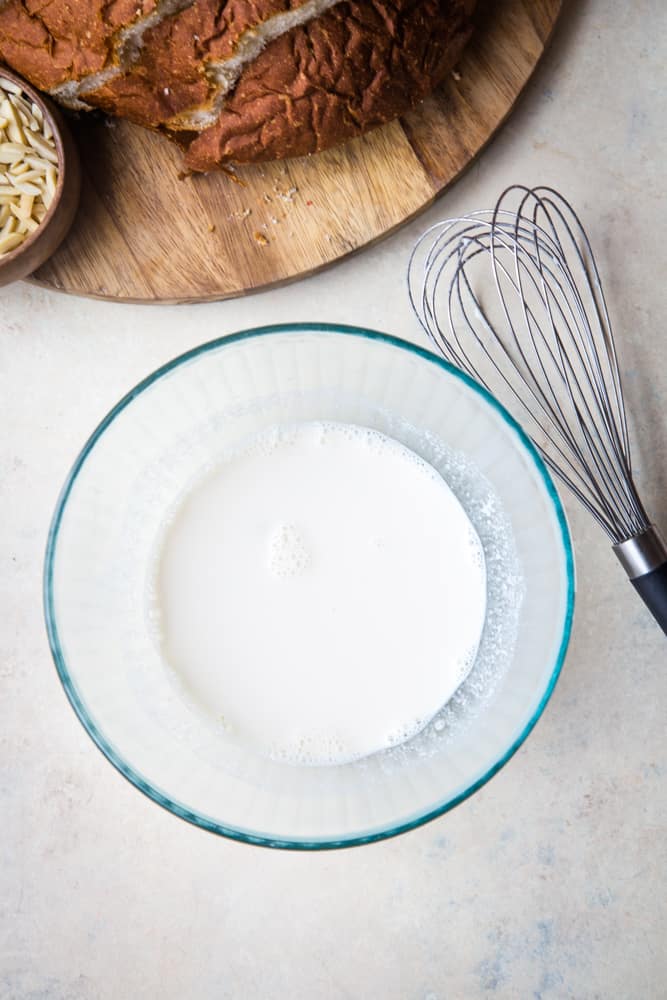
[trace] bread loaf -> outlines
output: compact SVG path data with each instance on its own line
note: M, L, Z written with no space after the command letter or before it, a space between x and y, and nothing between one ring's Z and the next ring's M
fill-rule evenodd
M253 162L316 153L395 118L419 102L439 84L458 57L470 33L473 0L136 0L0 0L0 59L66 106L78 110L97 108L167 134L182 144L188 168L205 172L230 162Z

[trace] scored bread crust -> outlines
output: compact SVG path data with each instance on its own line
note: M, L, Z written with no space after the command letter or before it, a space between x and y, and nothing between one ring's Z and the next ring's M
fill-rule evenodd
M217 123L192 141L185 157L188 168L204 172L224 162L253 162L316 153L394 119L418 103L438 85L456 61L471 32L469 16L472 5L468 2L429 0L348 0L317 19L275 40L243 72Z
M158 0L91 0L75 3L70 0L4 0L0 0L0 59L11 66L41 89L50 90L60 85L79 81L89 75L101 72L114 65L117 55L115 42L122 31L153 13Z
M140 124L169 131L197 131L217 119L226 91L240 74L232 68L239 54L250 59L263 48L263 34L278 29L285 22L309 18L312 7L332 6L337 0L262 0L258 3L247 0L196 0L193 4L175 16L165 18L146 33L141 51L126 73L115 77L86 96L86 100L108 112L126 117Z
M335 4L338 0L137 0L79 0L76 12L69 0L0 0L0 57L63 104L75 109L98 108L151 128L198 130L215 122L225 93L236 81L244 62L258 54L269 38Z
M475 0L0 0L0 59L68 107L97 108L167 133L186 149L186 164L192 171L207 171L231 162L255 162L318 152L397 117L431 92L455 62L470 33Z

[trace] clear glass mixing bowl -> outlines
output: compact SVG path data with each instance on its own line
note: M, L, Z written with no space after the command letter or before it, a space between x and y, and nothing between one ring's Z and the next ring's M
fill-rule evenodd
M572 549L564 514L554 486L535 449L506 411L485 391L437 357L413 345L373 331L320 324L297 324L246 331L196 348L153 373L118 403L87 441L62 490L50 529L45 566L45 612L50 645L64 689L87 732L113 765L152 800L201 828L254 844L305 849L363 844L403 832L447 811L477 790L509 760L539 719L560 672L570 633L574 594ZM271 425L305 420L332 420L376 427L433 461L435 442L482 474L507 519L524 583L513 636L502 638L503 598L489 598L489 610L508 661L489 691L474 671L464 697L412 745L337 767L299 767L266 759L234 742L192 710L168 678L152 637L146 596L147 576L160 524L186 483L233 444ZM498 561L492 534L484 545L488 566Z

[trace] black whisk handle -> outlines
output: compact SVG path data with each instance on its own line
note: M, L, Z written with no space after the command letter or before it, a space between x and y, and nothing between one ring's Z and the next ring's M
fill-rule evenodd
M629 576L634 587L667 636L667 548L655 528L651 526L645 531L614 546L614 550Z
M633 585L667 636L667 562L660 567L647 574L632 580Z

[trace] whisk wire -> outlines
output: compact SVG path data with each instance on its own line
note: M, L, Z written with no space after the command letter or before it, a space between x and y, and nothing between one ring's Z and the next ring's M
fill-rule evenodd
M549 339L543 338L553 371L563 384L597 473L617 504L625 502L624 494L618 490L616 481L607 471L617 454L620 443L613 424L609 422L609 415L601 388L602 371L597 354L592 356L587 344L581 344L580 339L588 330L588 318L579 292L569 273L563 273L562 263L556 259L553 271L543 260L543 251L536 235L534 263L539 262L539 276L552 339L557 351L557 358L551 350ZM560 430L567 431L567 419L546 368L539 347L542 341L535 333L536 318L528 306L522 273L525 268L529 280L535 284L536 277L521 258L519 249L515 247L515 288L520 296L532 344L544 381L538 380L553 401L558 418L550 407L551 418ZM607 435L590 433L589 427L599 428L578 374L577 362L586 377ZM545 279L545 274L557 284L559 291L565 296L568 287L572 297L564 299L566 310ZM584 456L570 433L567 438L578 461L584 461ZM561 335L554 311L556 310L569 340ZM597 493L601 503L605 504L605 491L598 488ZM575 363L571 361L568 348L575 352ZM577 311L583 327L575 324ZM525 363L530 366L530 360L524 356ZM495 259L494 266L497 270L498 263ZM560 279L565 281L565 290Z
M584 328L591 337L588 355L596 370L596 382L601 392L601 402L609 419L607 427L616 438L621 431L621 450L628 462L630 454L626 415L623 398L618 363L609 315L600 277L589 240L583 225L571 206L567 206L576 228L576 234L555 199L562 198L552 188L539 189L541 197L533 208L533 222L537 222L540 211L544 212L562 257L566 260L566 253L548 209L552 209L560 221L568 237L571 250L577 257L581 271L586 275L586 284L595 310L596 322L591 323L571 272L567 271L577 296L585 323ZM611 402L602 370L602 358L607 360L616 414L612 413L612 408L607 409L607 402ZM596 349L594 333L596 329L600 331L604 348L601 352ZM532 194L527 191L522 202L522 207Z
M516 186L505 191L492 211L480 212L432 226L417 244L410 260L409 289L411 302L426 332L446 358L492 390L496 381L505 386L533 431L538 446L551 470L569 487L615 542L643 532L649 523L633 482L628 430L618 360L606 301L589 239L572 206L553 189ZM497 323L483 307L471 273L487 261L490 265L489 279L499 308ZM444 297L446 326L439 324L439 303ZM518 195L518 210L509 206Z
M539 384L531 374L526 383L526 387L538 409L542 410L547 420L552 422L557 433L576 456L583 459L575 438L570 433L557 397L554 393L555 409L539 389ZM456 277L456 288L464 319L470 332L479 340L475 329L472 325L464 308L459 284L461 280L465 283L468 294L475 300L482 321L490 330L490 325L482 312L473 292L463 267L458 267ZM552 446L557 452L563 464L570 469L572 476L579 480L579 490L586 490L586 483L567 453L552 435ZM481 344L484 353L516 399L522 406L526 405L524 400L496 362L494 354ZM474 376L479 374L462 348L461 342L456 331L454 335L467 362L467 371ZM610 509L603 494L596 490L597 498L609 515ZM530 364L519 343L518 348L524 363ZM503 343L499 349L511 360L511 355ZM594 509L595 500L586 500L590 511ZM556 470L562 479L564 475L562 468L556 466ZM533 411L534 418L543 431L544 427ZM568 485L573 486L572 477L567 477ZM452 320L451 328L455 331L457 324ZM505 267L500 263L500 268L507 273Z

